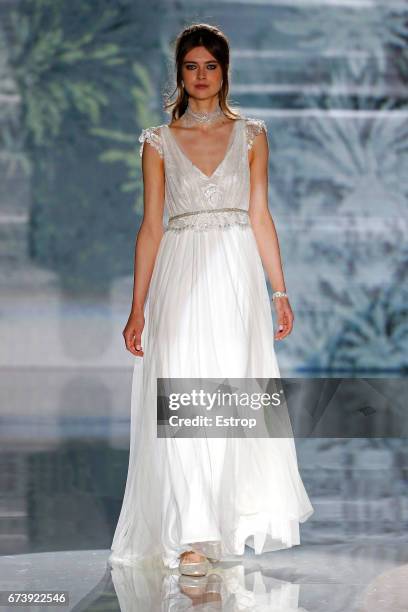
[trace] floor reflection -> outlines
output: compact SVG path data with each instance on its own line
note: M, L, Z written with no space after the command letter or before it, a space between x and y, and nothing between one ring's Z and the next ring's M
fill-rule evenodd
M313 612L407 612L408 516L407 490L408 452L405 438L344 439L301 439L296 441L301 475L316 511L311 520L301 526L301 546L256 558L248 548L244 558L226 560L212 568L211 575L199 584L181 578L177 570L142 571L107 567L110 546L123 499L129 455L129 371L95 370L85 374L69 370L24 372L11 370L0 372L0 393L3 397L0 438L0 590L69 590L69 604L64 610L156 612L166 610L305 610Z
M0 557L0 590L41 591L68 591L69 603L63 608L67 612L172 612L209 610L265 612L408 612L408 536L402 535L354 539L341 543L308 545L255 557L248 548L244 557L214 564L207 576L199 580L181 576L177 569L171 570L145 561L133 566L108 565L109 550L77 550L4 556ZM59 612L62 606L47 606L47 612ZM26 606L27 612L43 608ZM0 604L0 611L10 609Z
M273 577L260 569L246 570L242 563L231 567L215 567L206 576L198 578L183 576L176 572L161 573L141 567L114 566L111 571L112 580L118 599L121 612L135 612L139 610L158 610L172 612L181 612L187 610L221 610L226 611L257 610L267 610L271 612L306 612L306 608L299 606L300 584L296 584Z

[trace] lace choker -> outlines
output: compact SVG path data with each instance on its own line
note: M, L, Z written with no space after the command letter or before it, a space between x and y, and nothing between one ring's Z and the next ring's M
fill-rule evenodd
M217 121L220 117L225 116L218 103L217 108L213 111L193 111L189 105L188 105L184 114L182 115L181 120L184 126L188 127L197 124L205 125L209 125Z

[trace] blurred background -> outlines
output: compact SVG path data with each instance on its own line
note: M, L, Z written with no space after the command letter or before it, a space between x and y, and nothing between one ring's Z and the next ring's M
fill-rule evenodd
M408 149L408 3L396 0L223 0L200 2L193 0L0 0L0 554L109 548L123 497L128 461L132 355L125 350L122 333L131 306L134 243L142 215L142 183L138 138L142 128L170 122L163 110L163 92L174 90L173 43L179 31L190 22L209 22L227 33L232 49L230 102L245 116L266 120L270 145L269 206L278 231L287 285L296 319L292 335L275 345L283 376L406 378L408 366L408 245L407 241ZM300 471L316 512L302 529L304 542L341 542L361 534L402 534L408 523L406 484L408 459L404 439L376 437L369 439L297 439Z

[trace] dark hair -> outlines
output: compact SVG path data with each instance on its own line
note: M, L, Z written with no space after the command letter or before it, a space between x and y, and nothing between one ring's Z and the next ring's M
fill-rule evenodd
M181 117L187 108L189 96L182 85L182 65L185 55L192 49L199 46L204 46L214 57L221 64L222 74L222 83L219 95L219 102L221 110L231 119L235 119L240 117L239 113L228 104L230 52L228 38L218 27L203 23L197 24L192 24L180 32L176 39L175 44L176 86L173 95L177 92L177 97L175 101L165 103L164 109L172 108L171 115L173 121Z

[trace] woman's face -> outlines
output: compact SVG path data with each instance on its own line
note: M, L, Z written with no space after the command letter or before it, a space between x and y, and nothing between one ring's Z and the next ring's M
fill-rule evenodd
M182 66L182 78L184 82L184 86L189 96L204 99L216 95L220 89L222 80L222 71L221 66L211 53L203 46L199 46L192 49L185 55Z

